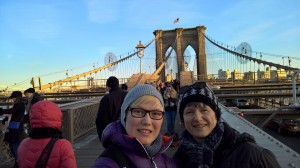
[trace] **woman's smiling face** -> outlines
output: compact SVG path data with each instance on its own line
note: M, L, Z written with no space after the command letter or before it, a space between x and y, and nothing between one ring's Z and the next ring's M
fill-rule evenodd
M126 128L125 126L126 131L129 136L132 136L139 140L143 145L151 145L158 136L159 135L163 119L157 120L151 119L149 113L146 113L145 117L139 118L133 117L130 111L127 111L125 122ZM148 111L163 111L163 107L159 100L155 97L146 95L139 98L131 104L130 109L140 109Z
M193 136L196 141L200 143L201 142L210 134L216 125L217 121L217 119L215 113L208 105L198 102L190 102L185 108L183 112L183 114L184 124L187 131Z

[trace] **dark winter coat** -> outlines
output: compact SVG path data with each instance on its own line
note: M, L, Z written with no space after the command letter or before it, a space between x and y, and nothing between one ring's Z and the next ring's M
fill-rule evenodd
M217 168L281 168L275 157L273 153L269 150L261 147L256 144L254 138L250 135L246 133L241 134L232 128L226 123L224 123L224 133L222 137L222 140L220 144L217 148L214 153L213 162L214 162L212 167ZM184 168L188 166L189 159L184 153L185 149L183 147L179 147L177 151L174 155L173 158L179 168Z
M39 101L42 101L43 99L39 93L35 92L30 100L29 99L26 107L26 108L27 113L28 115L30 110L32 105ZM29 122L28 120L27 122Z
M145 148L137 139L133 137L129 137L126 132L120 121L119 120L112 123L107 126L103 133L101 141L102 145L106 148L112 145L117 145L121 152L122 152L129 158L136 168L175 168L175 163L167 155L163 153L167 150L173 140L168 139L164 139L163 144L158 152L154 154L152 158L148 155ZM118 164L115 161L108 157L99 157L96 161L94 168L119 168Z
M109 91L109 94L105 95L101 100L100 103L96 120L96 123L97 131L99 139L101 139L101 136L103 131L108 124L119 119L120 117L120 109L124 99L127 93L127 91L122 90L119 88L114 88Z
M22 102L14 104L12 108L8 109L4 109L0 108L0 114L11 114L11 118L10 122L13 121L21 122L20 125L19 129L9 129L9 132L10 133L6 134L5 140L6 139L8 143L20 143L25 137L23 123L24 119L25 107L25 101Z
M37 102L43 100L43 99L40 94L39 94L36 92L35 92L31 101L31 105L35 104Z
M166 88L163 95L165 106L165 111L171 111L175 112L177 111L177 107L176 105L177 101L176 97L177 99L177 93L172 86L170 87L166 87ZM171 97L166 96L168 95Z

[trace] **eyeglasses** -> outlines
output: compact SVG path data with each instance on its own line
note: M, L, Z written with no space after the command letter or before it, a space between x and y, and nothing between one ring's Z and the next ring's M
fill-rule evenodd
M132 116L136 118L143 118L148 112L150 117L150 118L154 120L161 120L163 118L164 114L164 112L163 111L153 110L150 111L138 108L129 108L129 112L130 111Z

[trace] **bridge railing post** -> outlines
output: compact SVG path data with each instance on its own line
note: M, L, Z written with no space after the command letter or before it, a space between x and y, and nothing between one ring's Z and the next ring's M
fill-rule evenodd
M296 76L299 72L300 74L300 70L297 70L293 73L292 78L292 86L293 92L292 90L293 94L293 106L297 106L298 105L297 100L297 96L296 98L297 94L297 93L296 89L297 91L296 86Z

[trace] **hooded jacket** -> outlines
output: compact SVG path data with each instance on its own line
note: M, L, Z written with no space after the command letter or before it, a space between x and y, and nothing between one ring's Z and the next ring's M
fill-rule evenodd
M254 138L250 135L246 133L241 134L232 128L226 123L224 121L224 133L220 145L215 150L213 159L213 168L272 168L281 168L277 161L273 153L267 149L263 148L256 144ZM186 168L186 165L188 165L189 159L184 153L185 149L181 147L179 147L178 151L174 154L173 158L176 162L178 168Z
M115 145L119 147L120 151L124 153L131 161L137 168L143 167L144 168L175 168L175 163L166 154L162 153L165 152L173 141L169 139L165 141L165 138L163 144L158 152L151 157L147 153L144 146L135 138L131 137L127 135L125 130L120 121L118 120L108 125L103 132L101 142L104 148L106 148L112 145ZM106 157L99 157L96 161L93 168L119 168L118 164L110 158Z
M41 130L44 132L34 135L30 135L30 137L23 140L18 149L18 162L20 168L31 168L35 167L35 165L42 152L48 143L51 139L51 130L56 130L59 132L61 131L62 121L62 113L60 109L56 104L49 101L39 101L32 106L30 113L30 123L33 130ZM54 145L49 157L47 164L47 168L76 168L76 162L74 153L73 148L71 144L68 140L64 139L58 139Z

